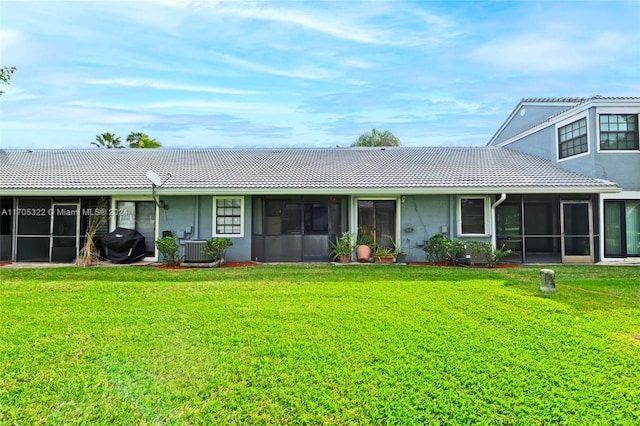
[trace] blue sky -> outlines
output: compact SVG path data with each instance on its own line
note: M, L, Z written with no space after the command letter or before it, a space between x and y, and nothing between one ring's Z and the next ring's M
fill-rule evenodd
M97 133L112 132L124 139L131 130L145 132L168 148L218 147L318 147L348 146L362 133L375 128L393 132L405 146L472 146L485 144L523 97L640 96L640 2L529 2L294 1L229 2L166 0L128 2L122 1L1 1L0 6L0 65L18 67L9 86L2 86L0 143L2 148L89 148Z

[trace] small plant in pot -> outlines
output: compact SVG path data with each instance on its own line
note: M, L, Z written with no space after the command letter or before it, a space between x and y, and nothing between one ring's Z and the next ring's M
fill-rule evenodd
M396 258L396 263L406 263L407 253L404 251L402 251L401 244L400 242L392 241L393 243L393 253L395 254Z
M367 233L360 231L358 234L356 241L356 248L357 260L362 263L368 262L371 256L372 249L373 243L373 238Z
M394 263L395 257L393 249L382 245L376 244L372 252L372 255L376 263Z
M206 240L205 245L202 249L202 254L211 256L213 262L219 261L221 265L225 263L225 257L227 249L233 245L233 243L230 238L217 237L213 237Z
M348 232L344 232L341 236L337 237L335 241L330 241L331 247L332 260L335 261L337 260L341 263L348 263L350 260L352 251L355 246L353 242L353 235Z

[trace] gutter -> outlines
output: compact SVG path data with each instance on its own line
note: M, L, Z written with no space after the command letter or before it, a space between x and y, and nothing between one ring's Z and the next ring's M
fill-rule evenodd
M294 194L329 195L376 195L395 196L399 194L408 195L436 195L440 194L483 195L499 193L518 194L600 194L621 193L621 188L616 185L599 185L589 186L582 185L561 187L555 186L531 186L527 187L519 186L510 187L502 186L497 187L481 186L405 187L400 186L390 187L294 187L240 186L223 188L203 187L199 188L187 187L177 187L163 188L163 196L198 195L273 195ZM0 188L3 196L100 196L129 195L148 196L148 187L143 188L102 188L84 189L76 188L58 189Z
M497 229L496 222L497 222L496 217L496 208L503 203L506 199L507 195L506 193L502 193L500 197L496 202L491 205L491 218L492 222L491 224L492 228L491 233L492 234L491 239L491 243L494 249L498 247L496 247L497 241L497 237L496 233Z

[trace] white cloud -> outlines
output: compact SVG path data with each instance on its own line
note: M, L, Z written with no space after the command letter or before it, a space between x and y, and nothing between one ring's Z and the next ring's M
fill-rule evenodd
M542 32L525 34L508 38L497 39L481 45L472 52L472 58L477 61L486 63L508 71L519 71L525 73L530 73L564 71L579 71L600 63L606 63L619 53L623 52L628 42L623 35L611 32L599 34L590 38L582 38L574 36L563 37L562 33L551 27Z
M304 67L282 69L268 66L254 62L234 57L227 54L215 54L215 56L226 63L237 67L268 74L292 78L297 78L313 80L331 80L339 77L338 73L327 70L325 70L315 66L302 66Z
M357 58L349 58L345 60L344 60L343 64L351 68L366 69L370 69L374 68L378 66L379 65L373 62L364 60Z
M316 10L306 13L288 9L275 9L259 7L250 7L245 3L237 5L217 4L214 12L232 15L232 16L247 19L252 19L272 21L291 24L326 34L337 38L365 43L378 44L383 44L379 33L373 29L367 29L361 26L357 26L352 23L344 22L337 18L336 13L326 13Z
M9 28L0 28L0 55L4 53L21 40L21 35L19 31Z
M63 122L70 123L74 123L74 126L88 123L104 125L119 124L131 124L157 122L161 120L161 116L151 113L134 111L132 110L120 110L71 103L63 105L33 105L10 111L12 116L8 121L16 122L49 123L58 123Z
M263 93L258 91L223 88L180 84L147 79L117 78L112 79L88 79L83 83L90 85L101 85L127 87L147 87L160 90L169 90L195 92L214 93L236 95L257 95Z
M8 102L15 101L13 102L21 101L38 99L40 97L17 87L13 85L5 85L0 88L3 92L2 99L3 103Z
M279 115L292 113L292 108L272 103L242 102L218 102L199 100L188 100L184 101L175 101L155 102L144 105L145 108L156 109L177 110L197 110L201 112L205 111L210 113L213 110L225 113L249 113L255 115Z

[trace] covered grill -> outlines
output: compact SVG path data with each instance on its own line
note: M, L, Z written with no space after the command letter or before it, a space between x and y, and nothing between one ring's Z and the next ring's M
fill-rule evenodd
M110 233L103 236L100 242L107 258L114 263L131 263L142 258L146 255L145 239L144 236L135 230L123 228L117 228Z

